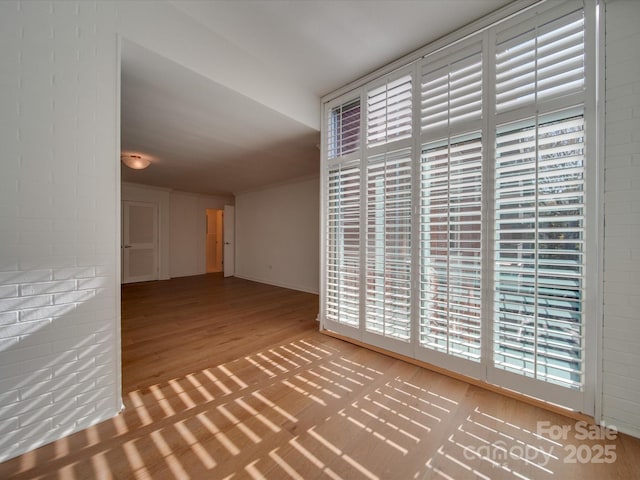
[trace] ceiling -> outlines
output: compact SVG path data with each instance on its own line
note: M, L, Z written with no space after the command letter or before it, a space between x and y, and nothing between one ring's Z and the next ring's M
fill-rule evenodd
M121 130L122 151L139 154L151 160L151 166L145 170L133 170L122 166L122 180L171 188L182 191L223 195L254 189L264 185L310 175L318 169L318 132L236 92L128 41L122 48Z
M124 41L122 50L121 143L123 153L136 153L151 160L152 165L144 170L122 169L122 180L204 194L225 195L258 189L264 186L317 175L319 171L319 116L317 125L304 124L265 102L263 91L254 97L225 86L130 41ZM290 84L317 97L319 113L320 97L507 4L510 0L253 0L217 1L181 0L172 2L175 8L255 61L256 66L267 65ZM265 73L265 81L278 79Z

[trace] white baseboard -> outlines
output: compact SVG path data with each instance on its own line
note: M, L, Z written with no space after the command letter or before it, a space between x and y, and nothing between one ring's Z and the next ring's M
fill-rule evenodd
M242 279L275 286L304 292L318 295L320 291L316 288L311 288L303 286L290 284L283 282L276 282L269 280L259 278L236 273L234 276Z

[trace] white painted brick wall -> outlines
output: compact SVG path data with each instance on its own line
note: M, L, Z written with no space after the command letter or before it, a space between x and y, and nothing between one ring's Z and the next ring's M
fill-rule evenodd
M606 27L605 68L606 72L605 169L604 313L602 419L623 431L640 437L640 309L640 2L633 0L606 0Z
M116 10L116 3L31 1L23 2L0 0L0 169L0 461L115 415L120 407L118 352L119 299L117 217L118 199Z

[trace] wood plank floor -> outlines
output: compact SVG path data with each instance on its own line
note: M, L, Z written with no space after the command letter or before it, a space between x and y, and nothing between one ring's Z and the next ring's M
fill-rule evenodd
M581 439L576 421L317 333L318 296L211 274L122 287L122 320L124 412L115 418L1 464L0 478L103 479L458 479L632 479L640 473L640 440L617 433L614 439ZM571 429L565 438L555 434L562 427Z

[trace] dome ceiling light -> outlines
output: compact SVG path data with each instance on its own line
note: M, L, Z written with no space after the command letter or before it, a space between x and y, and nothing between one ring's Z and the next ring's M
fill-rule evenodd
M151 164L150 160L144 158L140 155L136 154L122 154L121 157L121 161L128 167L132 169L139 170L145 169Z

